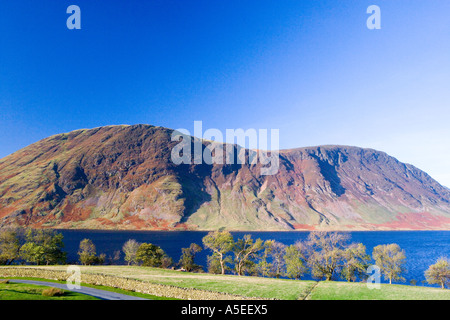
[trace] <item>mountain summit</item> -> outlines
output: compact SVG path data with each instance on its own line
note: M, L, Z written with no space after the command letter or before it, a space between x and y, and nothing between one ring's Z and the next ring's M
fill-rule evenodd
M171 151L176 142L171 141L171 129L146 125L124 125L74 131L49 137L20 150L0 160L0 226L15 225L39 227L93 229L194 230L210 230L224 227L230 230L361 230L450 229L450 190L440 185L427 174L411 165L402 163L385 153L370 149L346 146L324 146L281 150L278 175L262 176L257 165L241 164L187 164L175 165L171 160Z

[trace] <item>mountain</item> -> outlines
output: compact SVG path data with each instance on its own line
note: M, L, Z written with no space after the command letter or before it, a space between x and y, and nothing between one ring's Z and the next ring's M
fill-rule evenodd
M171 129L147 125L109 126L55 135L35 143L0 160L0 226L16 224L37 227L92 229L206 230L224 227L230 230L388 230L411 229L450 229L450 190L440 185L427 174L411 165L402 163L385 153L374 150L347 146L325 146L302 148L280 151L279 173L268 177L260 174L260 165L239 164L185 164L175 165L171 160L171 150L178 142L171 142Z

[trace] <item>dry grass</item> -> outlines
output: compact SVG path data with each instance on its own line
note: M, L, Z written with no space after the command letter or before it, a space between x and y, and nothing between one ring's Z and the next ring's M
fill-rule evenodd
M52 287L51 288L45 289L42 291L42 295L48 297L60 296L64 295L64 293L61 289Z

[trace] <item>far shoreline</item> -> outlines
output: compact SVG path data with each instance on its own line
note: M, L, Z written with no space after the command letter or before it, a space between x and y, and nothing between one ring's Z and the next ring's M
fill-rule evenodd
M388 230L384 229L376 230L372 230L356 229L350 230L346 229L338 230L306 230L308 229L300 230L249 230L227 229L215 229L193 230L172 230L150 229L102 229L64 228L31 228L34 229L51 229L59 231L77 231L84 232L88 231L99 232L153 232L157 233L170 232L178 233L187 232L197 232L202 233L213 232L219 230L229 231L231 233L242 233L246 232L253 233L297 233L322 232L320 231L328 232L450 232L450 229L392 229Z

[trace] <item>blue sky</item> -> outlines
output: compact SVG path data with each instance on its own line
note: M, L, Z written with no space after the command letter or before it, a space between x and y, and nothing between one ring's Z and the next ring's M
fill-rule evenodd
M326 144L336 144L375 148L424 170L444 185L450 186L450 128L448 124L450 116L450 0L371 0L249 1L190 0L50 1L0 0L0 158L52 134L105 125L145 123L173 128L184 128L193 131L193 120L202 120L204 128L280 129L280 148L290 148ZM66 8L73 3L81 8L81 30L68 30ZM381 8L381 30L368 30L366 8L374 3Z

